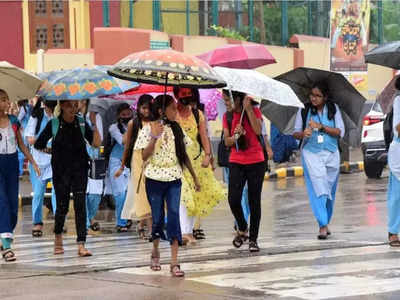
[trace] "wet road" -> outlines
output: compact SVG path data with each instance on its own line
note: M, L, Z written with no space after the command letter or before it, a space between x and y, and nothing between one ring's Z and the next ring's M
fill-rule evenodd
M400 252L389 248L387 244L386 219L386 196L387 174L380 180L368 180L362 172L348 175L341 175L334 215L331 226L332 236L326 241L316 240L318 228L310 210L302 177L265 182L262 206L262 224L259 241L262 252L250 255L245 246L240 249L234 249L231 243L233 236L233 221L227 203L221 203L203 223L207 238L196 245L182 248L180 253L182 269L186 270L186 278L182 280L170 278L168 265L169 251L168 243L162 243L162 272L154 273L148 267L151 244L138 239L135 230L125 234L116 233L113 223L113 211L101 211L98 216L103 227L103 233L89 236L88 247L95 254L91 258L77 258L72 219L68 221L68 232L65 242L66 253L62 256L52 256L52 220L47 220L45 226L45 237L33 240L30 235L30 207L24 207L18 227L15 248L19 261L10 264L0 263L0 299L22 299L29 295L28 299L55 299L61 296L67 299L269 299L400 299Z

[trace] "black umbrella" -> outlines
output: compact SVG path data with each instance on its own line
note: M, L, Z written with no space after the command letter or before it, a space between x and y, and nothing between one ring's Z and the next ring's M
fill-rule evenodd
M362 111L364 103L366 100L351 84L343 75L338 73L316 69L301 67L303 68L298 68L278 76L275 79L288 84L294 91L303 103L308 103L310 91L314 83L321 81L324 81L329 87L329 99L338 105L342 112L343 112L356 124L358 124Z
M385 66L395 69L400 69L400 41L395 41L393 42L387 43L377 47L369 51L365 55L365 62L368 63Z

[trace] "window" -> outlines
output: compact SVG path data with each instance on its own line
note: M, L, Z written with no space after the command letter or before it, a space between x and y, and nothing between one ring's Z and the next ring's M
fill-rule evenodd
M30 46L31 52L35 53L39 49L43 49L45 50L55 48L69 48L69 9L68 0L33 0L29 2L29 18L31 35L30 36Z

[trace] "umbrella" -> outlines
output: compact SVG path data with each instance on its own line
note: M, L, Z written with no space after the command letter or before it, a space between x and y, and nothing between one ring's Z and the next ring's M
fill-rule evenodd
M138 86L138 87L125 91L124 93L108 96L107 97L117 100L137 100L141 95L146 94L161 94L165 92L169 93L173 92L173 87L168 85L166 90L165 91L165 87L161 85L147 84L143 83Z
M222 77L226 81L228 89L248 94L284 106L291 106L299 108L304 106L289 86L276 80L272 79L265 75L254 70L236 69L216 67L214 69L218 75Z
M193 56L177 51L165 49L166 50L150 50L134 53L124 58L115 65L114 68L108 71L109 74L118 78L128 80L147 83L165 85L176 85L186 87L204 88L223 87L227 84L219 77L207 63Z
M365 62L368 63L380 65L388 67L395 69L400 69L400 41L396 41L387 43L377 47L369 51L365 55Z
M289 85L304 104L309 102L309 95L312 85L319 81L325 81L329 87L330 94L329 97L331 101L337 104L342 111L346 113L349 118L356 124L358 124L362 111L364 103L366 100L351 84L343 75L338 73L316 69L307 68L301 67L303 68L297 68L293 70L275 77L275 79Z
M5 61L0 61L0 88L7 92L9 99L14 102L24 99L29 99L34 97L37 91L42 84L42 80L34 75L9 63Z
M233 68L244 69L253 69L262 66L270 64L276 63L276 60L266 48L264 45L258 44L247 43L243 44L226 45L215 49L211 51L197 56L199 58L205 61L211 66L216 66Z
M45 79L45 81L38 93L41 96L47 100L81 100L100 96L111 95L121 93L128 89L131 89L138 86L138 83L119 80L107 74L107 67L103 66L99 66L91 69L87 68L77 68L69 70L55 71L38 75Z
M400 74L397 74L385 87L382 91L377 98L377 100L379 103L382 109L383 113L387 114L391 111L395 96L397 95L397 91L394 86L396 81L400 76Z

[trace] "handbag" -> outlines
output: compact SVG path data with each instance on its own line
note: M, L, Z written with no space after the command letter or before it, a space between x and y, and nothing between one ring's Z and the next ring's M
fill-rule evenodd
M225 144L224 137L224 131L222 131L220 141L218 145L218 154L217 152L218 165L221 167L229 167L229 161L231 150L231 148L226 146ZM226 117L228 125L229 131L230 133L231 129L232 119L233 117L232 112L226 112Z
M89 160L89 175L88 173L89 178L96 180L100 180L105 179L107 166L105 158L94 158Z

